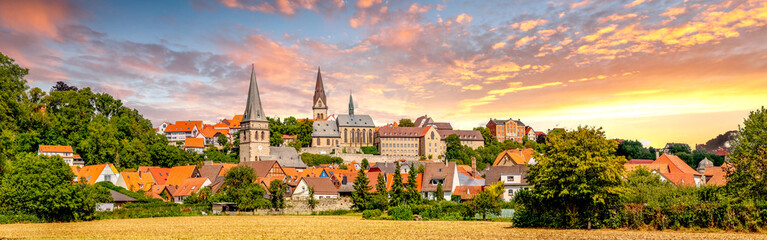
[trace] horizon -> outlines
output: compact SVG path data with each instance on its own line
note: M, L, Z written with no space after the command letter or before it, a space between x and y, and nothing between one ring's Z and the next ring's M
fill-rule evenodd
M329 1L242 1L238 0L139 2L55 1L0 1L0 51L30 71L27 84L47 92L58 81L114 96L128 107L136 109L156 126L165 121L201 120L212 124L244 111L251 64L255 64L263 108L268 117L310 118L317 68L321 68L330 114L346 114L350 91L354 96L355 112L372 116L377 126L427 115L440 122L451 122L456 129L469 129L486 124L489 119L519 119L539 132L558 127L570 129L583 125L602 127L608 138L645 141L658 149L671 142L701 144L727 131L736 130L747 116L767 101L767 8L767 1L741 1L665 2L648 0L532 2L516 1L435 1L415 2L391 0Z

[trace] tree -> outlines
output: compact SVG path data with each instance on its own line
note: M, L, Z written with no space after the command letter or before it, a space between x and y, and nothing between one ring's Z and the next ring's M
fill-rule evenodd
M221 146L225 146L228 142L228 139L226 135L224 134L220 134L217 139L217 143Z
M245 165L242 165L231 168L226 174L224 181L223 192L226 196L228 201L232 201L238 203L238 207L240 210L249 211L258 208L263 208L270 205L268 201L264 197L264 189L255 181L257 180L255 172L251 167Z
M472 130L476 131L480 131L484 139L484 146L488 146L491 145L499 143L496 140L494 135L492 135L492 134L488 128L484 127L476 127Z
M655 159L654 153L651 153L649 149L643 147L642 143L638 141L634 140L627 140L620 143L616 152L617 156L623 156L627 159Z
M689 145L684 143L672 143L669 145L667 150L672 154L678 155L678 153L684 153L691 154L691 149Z
M415 126L411 119L402 118L404 119L400 119L399 122L398 126L401 127L415 127Z
M729 167L725 168L727 179L727 187L735 192L739 196L748 197L761 200L767 200L767 178L763 177L767 175L767 147L767 109L761 108L751 112L739 128L739 132L736 139L732 143L732 151L728 157L730 160Z
M446 159L449 160L461 159L461 155L462 145L460 141L460 138L455 134L450 134L445 140L446 151L445 156Z
M365 158L364 157L361 161L361 170L366 170L370 167L369 164L368 160Z
M274 211L279 211L285 208L285 201L284 197L286 190L286 185L280 180L275 179L271 181L269 186L270 198L271 205Z
M500 196L499 192L493 190L489 187L477 195L473 197L471 201L467 203L467 207L471 209L470 213L477 213L481 214L483 220L486 220L487 214L494 214L499 215L501 212L501 207L500 203L498 199ZM495 185L501 184L501 189L503 182L499 182Z
M29 153L20 155L12 164L11 170L3 176L3 180L0 184L0 211L32 214L47 221L69 221L88 220L92 219L96 209L96 203L107 202L111 201L109 191L103 187L81 183L71 183L75 175L59 156L47 157Z
M617 141L607 140L601 128L579 127L575 130L567 131L561 134L552 134L547 139L547 148L542 156L537 157L537 164L531 166L527 174L528 183L535 186L532 190L532 194L543 203L546 208L541 210L541 206L523 206L528 210L553 211L567 221L568 227L582 227L601 217L605 217L607 210L619 203L623 188L624 157L614 155L618 145Z
M368 203L371 199L370 192L371 188L369 185L369 181L365 175L365 173L363 170L359 170L353 186L354 190L352 194L353 208L357 209L358 211L362 211L367 209Z
M407 193L407 203L410 204L416 204L421 202L421 196L419 191L417 187L416 178L417 173L414 172L408 175L408 182L406 183Z
M393 176L391 190L390 194L391 196L389 205L395 206L399 206L400 204L404 203L405 199L404 192L403 193L402 177L400 173L400 166L398 162L397 162Z
M307 203L311 211L314 211L318 202L318 201L319 200L315 199L314 194L315 191L313 187L309 186L308 191L309 191L307 201Z
M372 209L377 209L384 210L388 207L389 199L389 195L387 190L387 186L384 173L379 173L377 178L377 182L375 186L376 190L375 194L372 196L372 200L370 205Z
M59 81L52 87L51 92L56 91L78 91L78 88L74 86L70 86L63 82L63 81Z
M440 201L444 200L444 194L443 187L441 182L440 181L437 185L435 193L435 200Z

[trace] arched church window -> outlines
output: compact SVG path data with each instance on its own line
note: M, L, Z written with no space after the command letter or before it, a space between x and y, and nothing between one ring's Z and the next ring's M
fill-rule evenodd
M261 140L265 140L265 132L262 131L261 134Z

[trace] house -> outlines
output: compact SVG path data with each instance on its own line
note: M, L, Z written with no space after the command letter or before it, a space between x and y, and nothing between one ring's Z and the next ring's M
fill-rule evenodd
M189 178L197 178L201 177L199 171L195 165L188 165L182 166L171 167L168 178L166 181L166 185L175 187L176 188L183 184L184 181Z
M109 190L111 196L113 200L112 202L104 203L97 203L96 207L96 211L113 211L114 209L118 209L122 207L125 203L136 202L137 200L133 198L113 190Z
M75 181L84 181L89 184L94 184L97 182L108 181L116 185L120 175L119 173L113 165L108 163L84 166L78 170Z
M193 178L188 178L183 181L171 194L173 200L172 201L176 203L183 203L183 199L190 195L195 193L204 187L210 186L211 182L209 179L201 177L197 177Z
M533 155L535 150L528 148L523 149L514 149L506 150L500 153L496 158L492 166L509 166L518 165L531 164L535 161Z
M207 178L212 181L214 181L218 176L219 178L219 174L223 168L223 166L221 165L214 165L210 164L210 165L206 164L199 168L199 170L201 177L203 177Z
M504 186L504 192L501 197L504 201L509 201L513 198L514 194L521 190L529 188L526 178L526 173L529 168L525 165L514 165L512 166L493 166L485 173L485 186L491 186L495 184L499 181L503 182Z
M725 162L722 166L712 166L706 167L703 173L706 179L705 184L710 185L722 186L726 185L727 181L726 174L726 170L730 167L729 163Z
M218 142L218 138L223 135L227 138L227 142L231 140L231 138L229 134L230 130L228 125L222 122L215 125L206 124L199 132L194 138L200 138L204 139L204 145L208 145L221 146Z
M289 167L293 168L304 169L308 167L301 159L298 153L295 148L291 147L270 147L270 156L263 156L260 158L262 161L271 160L277 161L281 167Z
M421 127L391 127L385 126L378 128L377 136L377 140L380 153L385 156L430 156L433 158L444 155L445 148L437 129L431 126Z
M638 160L633 163L628 163L624 164L627 172L629 172L641 167L647 169L651 172L658 174L660 179L665 181L669 181L678 186L699 186L705 183L704 175L694 169L693 169L677 156L667 154L663 154L651 163L646 163L646 161Z
M394 176L396 176L392 173L393 174L389 174L385 175L385 176L387 191L391 190L394 183ZM416 188L418 192L421 192L423 181L423 174L417 174L416 177ZM410 174L400 174L402 180L401 184L402 184L403 190L407 190L403 188L409 183L409 180Z
M484 146L484 138L480 131L468 130L436 130L441 138L442 146L446 146L445 141L446 138L452 135L457 135L459 138L461 144L467 146L471 147L472 149L476 149L479 147Z
M68 166L84 166L84 162L80 156L75 154L71 146L53 145L40 145L38 151L38 155L51 156L60 156Z
M486 126L494 137L500 142L508 140L516 141L522 143L525 135L526 137L526 125L522 123L520 119L515 120L510 118L511 119L506 120L490 119L486 125Z
M484 190L484 186L457 186L453 194L459 196L462 201L468 200L472 199L482 191Z
M164 131L166 138L170 141L182 141L188 138L194 138L199 132L202 128L202 121L176 121L176 124L171 124L166 127Z
M168 178L170 174L171 168L170 168L151 167L146 169L152 176L155 182L155 184L164 185L165 185Z
M165 134L165 128L166 130L168 126L172 125L172 123L166 121L162 123L161 123L159 127L153 129L159 134Z
M239 114L241 115L234 115L232 119L223 119L221 122L228 125L229 129L229 135L232 136L236 133L239 132L240 128L241 128L240 123L244 115Z
M425 198L430 199L434 199L439 196L435 196L437 185L441 183L443 191L443 198L446 200L450 200L452 193L457 185L458 179L458 173L455 162L450 162L446 163L429 163L425 164L424 172L421 187L421 191Z
M296 141L297 139L297 135L284 135L282 136L283 142L283 146L289 146L289 144Z
M292 199L296 200L301 199L308 199L309 195L309 189L310 187L314 189L314 198L319 199L336 198L340 197L338 191L329 178L315 177L303 177L299 182L292 194Z
M205 143L205 139L203 138L186 138L184 141L184 149L188 151L189 150L193 151L201 155L204 151Z
M147 173L140 171L136 172L121 172L117 182L115 185L125 188L131 191L150 191L152 186L156 181L152 178L152 174L147 172Z
M279 162L275 161L251 161L247 162L242 162L239 164L251 167L255 172L257 178L263 178L277 176L282 177L286 176Z

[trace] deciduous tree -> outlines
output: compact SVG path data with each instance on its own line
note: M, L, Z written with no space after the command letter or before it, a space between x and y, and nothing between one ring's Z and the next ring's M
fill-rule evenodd
M767 109L761 108L751 112L739 128L739 132L736 139L732 143L732 151L729 155L730 163L730 167L725 169L728 178L727 187L738 194L739 196L750 197L756 199L767 200L767 167L767 136Z

